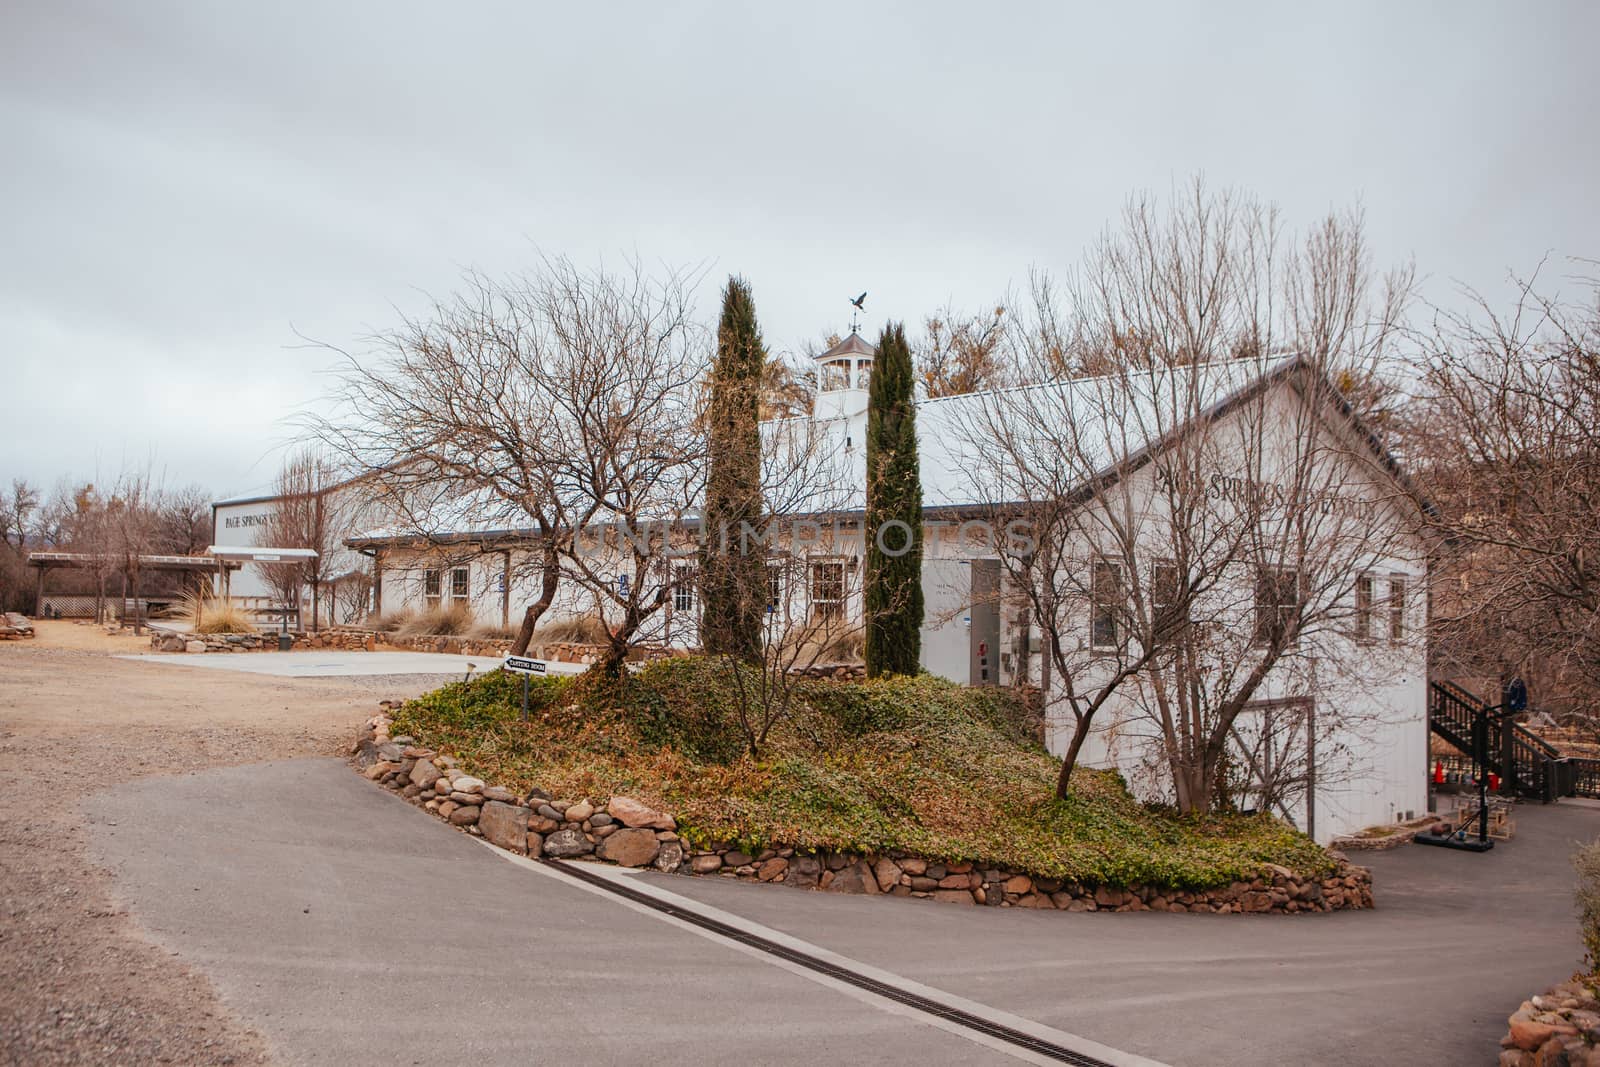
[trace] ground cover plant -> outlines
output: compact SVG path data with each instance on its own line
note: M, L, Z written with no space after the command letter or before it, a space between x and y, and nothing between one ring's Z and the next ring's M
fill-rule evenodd
M1069 799L1054 797L1060 762L1026 736L1027 711L1018 697L1004 690L966 688L926 675L853 682L808 679L800 683L793 714L775 728L759 759L750 757L737 721L730 670L746 668L692 656L658 661L619 681L598 675L531 680L529 723L521 723L521 678L497 672L428 693L397 710L394 731L456 756L469 772L520 791L538 786L557 798L601 800L622 793L674 812L691 844L730 841L752 848L783 845L874 854L899 850L948 861L967 860L1095 885L1145 884L1188 889L1212 887L1257 874L1265 863L1277 863L1303 875L1327 873L1335 864L1313 841L1268 815L1185 815L1136 803L1117 774L1076 768Z

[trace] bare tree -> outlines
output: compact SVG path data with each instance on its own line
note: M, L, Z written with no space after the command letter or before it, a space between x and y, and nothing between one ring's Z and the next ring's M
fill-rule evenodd
M1058 324L1066 318L1045 306L1031 317L1035 338L1020 337L1016 350L1037 354L1025 375L1047 381L1066 363L1078 376L1057 383L985 395L969 412L962 438L976 496L992 501L991 524L1021 517L1030 525L1026 539L1003 538L998 553L1012 591L1043 638L1048 714L1071 724L1057 794L1066 796L1070 773L1103 710L1114 707L1119 725L1137 718L1160 754L1169 790L1184 810L1206 810L1247 706L1331 661L1326 640L1348 640L1356 587L1368 570L1405 548L1388 470L1364 430L1345 430L1346 399L1326 384L1326 374L1380 367L1394 333L1407 277L1402 271L1375 301L1356 215L1330 219L1297 246L1288 243L1274 210L1233 192L1211 193L1197 180L1167 209L1149 197L1131 200L1120 229L1105 236L1067 286L1075 321L1064 361Z
M969 314L948 306L924 318L922 335L915 340L914 349L916 376L930 398L964 394L1011 384L1015 377L1012 356L1007 346L1008 330L1006 302L1002 301L985 311Z
M1531 677L1543 705L1586 707L1600 691L1600 284L1591 261L1579 261L1589 275L1572 280L1578 295L1562 296L1538 275L1517 281L1518 297L1508 312L1498 312L1474 292L1468 312L1439 313L1424 342L1428 358L1407 427L1406 448L1415 455L1440 506L1432 522L1444 551L1434 598L1435 654L1442 669L1496 685L1516 673Z
M312 424L311 432L364 476L365 492L393 529L440 558L463 559L520 546L510 569L537 581L538 595L525 608L513 650L524 652L539 622L566 582L606 620L609 643L608 669L617 670L647 620L657 615L670 594L671 574L660 562L665 530L683 517L696 496L703 442L696 428L696 383L705 364L704 336L689 316L688 277L675 272L651 279L636 267L628 272L584 271L564 259L547 259L532 273L499 281L469 274L459 294L436 301L426 314L370 339L366 353L347 356L335 415ZM494 543L442 534L463 527L510 531Z
M101 553L119 561L123 574L124 620L131 607L135 635L143 633L143 557L152 553L156 543L158 525L155 505L160 492L148 470L129 470L119 475L110 495L101 505L102 515L98 523Z
M310 558L262 564L264 578L285 606L299 604L301 589L309 584L312 600L311 630L320 629L322 587L333 573L346 525L344 519L345 505L336 491L345 481L333 461L309 447L288 456L275 479L273 510L257 534L257 544L280 548L310 549L316 554Z

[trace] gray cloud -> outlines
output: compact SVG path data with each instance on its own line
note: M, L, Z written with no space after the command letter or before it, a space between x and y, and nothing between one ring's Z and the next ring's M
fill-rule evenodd
M1509 267L1528 269L1546 252L1600 254L1593 181L1600 155L1592 114L1600 83L1591 55L1600 20L1594 5L1333 5L1313 15L1279 5L1159 7L1128 11L1061 5L433 5L70 4L12 0L0 14L0 178L7 253L0 261L0 354L9 388L0 477L103 473L153 455L171 479L238 491L268 481L286 417L324 389L327 354L295 347L295 331L346 342L474 267L495 272L527 266L538 248L587 261L633 256L708 267L708 291L729 270L751 278L770 340L792 346L846 321L844 297L867 287L874 316L916 317L949 299L976 307L1034 266L1068 266L1135 188L1162 187L1195 171L1279 201L1292 223L1360 198L1380 263L1414 257L1438 299L1456 277L1493 290Z

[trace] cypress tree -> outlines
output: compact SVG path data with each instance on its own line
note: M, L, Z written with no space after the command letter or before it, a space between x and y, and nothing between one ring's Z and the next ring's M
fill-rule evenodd
M767 358L748 283L731 276L724 293L712 374L708 421L709 472L703 516L705 537L701 552L701 643L706 652L754 659L760 655L762 622L767 598L765 558L752 537L746 552L740 523L758 531L763 517L759 415L761 384Z
M868 675L914 674L920 669L920 629L925 615L922 588L922 495L916 434L912 359L901 324L890 324L882 331L869 388L866 458L867 472L865 513L866 557L864 600L866 623L865 657Z

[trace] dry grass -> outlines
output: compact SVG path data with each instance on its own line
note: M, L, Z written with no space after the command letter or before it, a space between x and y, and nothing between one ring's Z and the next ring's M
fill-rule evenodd
M411 620L414 613L409 609L384 613L372 613L365 617L359 624L361 628L383 633L392 633L398 631Z
M604 624L597 616L586 616L559 620L539 626L534 633L530 644L605 644L608 639Z
M190 622L194 632L202 634L243 634L256 633L259 629L258 620L254 614L229 599L192 594L185 597L179 617Z
M397 632L403 636L464 636L475 627L476 622L470 608L464 603L455 602L408 616L399 626Z

